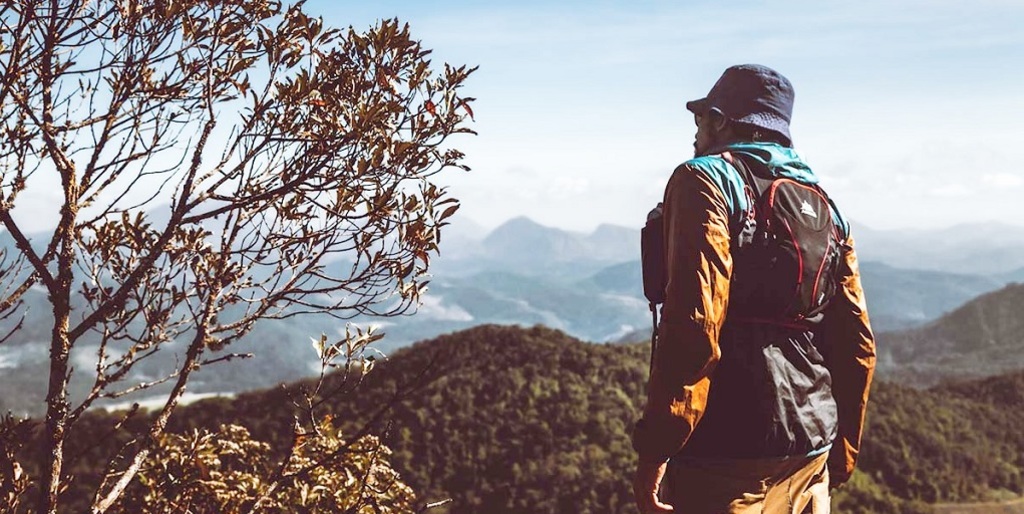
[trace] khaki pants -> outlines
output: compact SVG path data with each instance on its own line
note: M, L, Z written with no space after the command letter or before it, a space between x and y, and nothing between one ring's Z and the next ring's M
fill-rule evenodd
M753 513L826 514L830 512L827 452L819 456L778 459L704 459L686 458L674 459L669 462L662 488L662 500L674 506L676 512L682 514L749 514Z

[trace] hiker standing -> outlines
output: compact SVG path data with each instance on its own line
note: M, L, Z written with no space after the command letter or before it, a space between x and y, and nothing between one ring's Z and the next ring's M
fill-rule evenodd
M664 300L654 342L647 402L632 439L640 458L633 488L640 512L725 513L756 512L829 513L830 489L848 481L855 467L875 360L875 343L870 326L849 225L818 184L815 175L792 148L789 127L794 97L790 82L774 70L757 64L729 67L705 97L685 104L696 120L695 157L676 168L667 185L663 202Z

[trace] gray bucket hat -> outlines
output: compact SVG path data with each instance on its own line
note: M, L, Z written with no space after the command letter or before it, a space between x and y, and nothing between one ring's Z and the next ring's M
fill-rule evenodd
M792 140L789 129L794 101L794 89L789 80L778 72L765 66L753 64L735 65L727 69L704 98L687 102L686 108L696 114L704 115L712 109L717 109L727 118L735 122L760 128L781 134L788 141Z

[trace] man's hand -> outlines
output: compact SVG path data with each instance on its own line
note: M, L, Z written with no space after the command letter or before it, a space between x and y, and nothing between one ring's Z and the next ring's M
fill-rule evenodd
M638 465L633 484L634 499L641 514L668 512L674 512L673 507L659 501L658 492L660 484L666 472L667 463L645 462L641 460Z
M847 481L849 480L850 476L844 473L840 472L833 473L833 472L830 468L829 473L829 489L830 493L837 490L842 488Z

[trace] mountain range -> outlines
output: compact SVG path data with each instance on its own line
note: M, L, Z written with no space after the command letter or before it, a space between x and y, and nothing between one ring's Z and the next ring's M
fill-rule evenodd
M390 318L356 318L356 324L380 326L387 335L377 346L386 353L414 342L482 324L531 325L542 324L587 341L641 341L649 337L651 313L642 292L637 230L604 224L588 234L546 227L526 218L515 218L489 232L467 220L458 220L443 235L440 256L433 261L430 289L416 314ZM855 234L866 236L857 243L873 326L883 342L923 341L932 336L909 335L976 297L999 289L1014 280L1024 280L1024 251L1001 257L999 249L1019 243L1014 227L1003 227L1006 239L976 237L977 227L911 233L900 239L898 233L855 227ZM309 341L322 333L335 338L344 332L344 324L324 315L259 322L251 334L227 351L254 354L254 358L199 371L190 384L190 391L207 394L232 393L302 378L315 370L316 358ZM0 348L0 386L13 393L0 400L0 407L20 412L36 412L41 402L46 373L50 319L44 291L29 291L24 327ZM902 255L921 254L924 240L941 238L949 263L961 260L980 251L999 256L1000 267L990 263L968 270L899 268L897 264L906 262ZM171 371L178 357L170 350L138 370L149 378ZM77 350L77 369L88 371L92 348L87 344ZM884 362L899 366L909 363L899 353L886 354ZM12 250L7 234L0 234L0 244ZM72 380L72 387L84 387L84 382ZM925 347L924 341L905 344ZM0 331L12 322L0 322Z
M854 223L852 230L860 255L867 261L880 261L895 267L976 275L996 275L1008 280L1024 280L1024 226L995 223L987 224L965 224L942 229L894 230L878 230Z
M604 224L587 233L560 229L542 225L526 217L516 217L489 231L469 220L458 220L446 228L438 270L453 268L457 271L462 263L484 261L527 270L530 263L578 263L589 269L596 263L614 263L639 259L639 229ZM880 230L853 222L851 232L856 242L859 257L862 262L879 262L898 268L971 275L995 276L1002 280L1024 280L1024 226L996 223L983 225L968 224L939 229L902 229Z
M650 311L642 292L639 253L639 230L603 224L588 234L547 227L522 217L510 220L489 232L466 221L451 227L455 244L442 243L440 256L434 264L430 304L414 317L388 321L389 337L400 345L444 332L430 326L452 330L484 323L542 323L590 341L614 340L649 327ZM858 254L875 330L884 331L923 325L975 297L1017 280L1024 280L1024 250L1001 257L1002 266L906 266L914 260L899 257L929 251L929 246L920 242L930 237L943 240L943 251L951 263L961 261L982 250L998 256L1001 248L1018 244L1024 249L1024 229L1003 226L1004 237L985 242L977 237L978 227L970 226L933 231L910 232L902 240L896 231L878 231L856 225L855 234L863 232L865 243L858 242ZM566 301L544 301L548 298L560 298Z
M982 295L957 309L922 327L885 333L880 336L879 372L881 376L907 384L922 386L992 376L1024 368L1024 296L1024 284L1013 283L999 290Z

